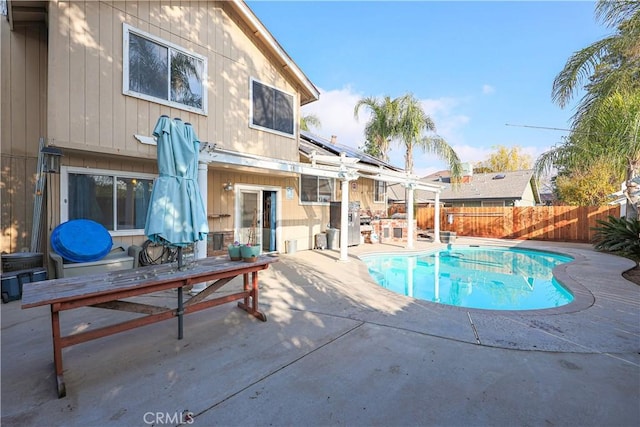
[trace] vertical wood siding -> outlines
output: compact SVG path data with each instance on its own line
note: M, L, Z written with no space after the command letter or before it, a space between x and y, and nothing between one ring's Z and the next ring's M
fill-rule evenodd
M2 17L0 24L0 121L0 165L1 169L0 196L1 213L0 218L0 252L15 252L29 249L30 245L39 138L45 135L47 119L46 114L47 51L46 46L47 35L45 27L21 28L11 32L7 20Z
M144 158L155 158L155 147L139 143L132 135L139 134L150 136L159 116L165 114L192 123L200 139L231 150L289 160L298 160L297 140L249 128L249 84L251 76L292 94L297 92L276 68L279 63L255 46L260 40L250 32L243 30L239 19L226 2L174 0L170 2L160 1L81 1L49 3L49 113L51 117L48 130L49 141L60 147ZM122 95L123 23L127 24L208 58L208 112L206 116Z

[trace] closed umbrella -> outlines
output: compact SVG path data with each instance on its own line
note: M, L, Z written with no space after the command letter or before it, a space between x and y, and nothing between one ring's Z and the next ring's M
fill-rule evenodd
M178 248L178 268L183 269L182 248L204 239L209 231L203 201L197 184L198 156L200 143L192 126L178 118L172 120L164 114L158 120L153 133L157 138L157 158L159 175L154 182L145 227L145 233L150 240L155 243ZM178 310L182 313L182 288L178 288ZM179 338L182 338L182 316L179 316Z

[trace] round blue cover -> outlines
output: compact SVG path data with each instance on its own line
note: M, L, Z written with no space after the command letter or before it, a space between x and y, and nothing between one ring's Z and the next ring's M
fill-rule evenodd
M102 225L94 221L85 219L78 219L69 221L58 225L54 230L51 236L51 243L52 249L64 259L73 262L88 262L100 260L106 256L111 250L113 243L111 236L106 228Z

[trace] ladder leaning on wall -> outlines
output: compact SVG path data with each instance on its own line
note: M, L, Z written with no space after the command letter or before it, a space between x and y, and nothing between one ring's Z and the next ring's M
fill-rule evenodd
M44 173L44 162L45 160L43 152L45 141L44 137L40 137L39 144L37 167L35 191L34 195L33 218L31 237L31 243L30 248L31 252L41 252L40 248L42 232L42 216L44 196L46 180L46 173Z

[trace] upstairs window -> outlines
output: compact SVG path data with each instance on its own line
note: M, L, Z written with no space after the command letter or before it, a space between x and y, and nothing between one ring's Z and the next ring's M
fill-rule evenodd
M250 121L251 127L275 132L286 136L293 137L295 129L294 99L294 95L289 94L255 80L251 78L251 104Z
M207 114L207 94L205 82L207 74L207 62L206 58L186 50L178 46L123 23L123 94L185 110L203 114Z
M374 202L381 202L381 203L385 202L386 194L386 182L382 181L374 181Z
M333 188L334 180L330 178L307 175L301 175L300 180L300 186L301 190L300 195L300 201L303 203L323 203L328 204L332 199L334 193Z

